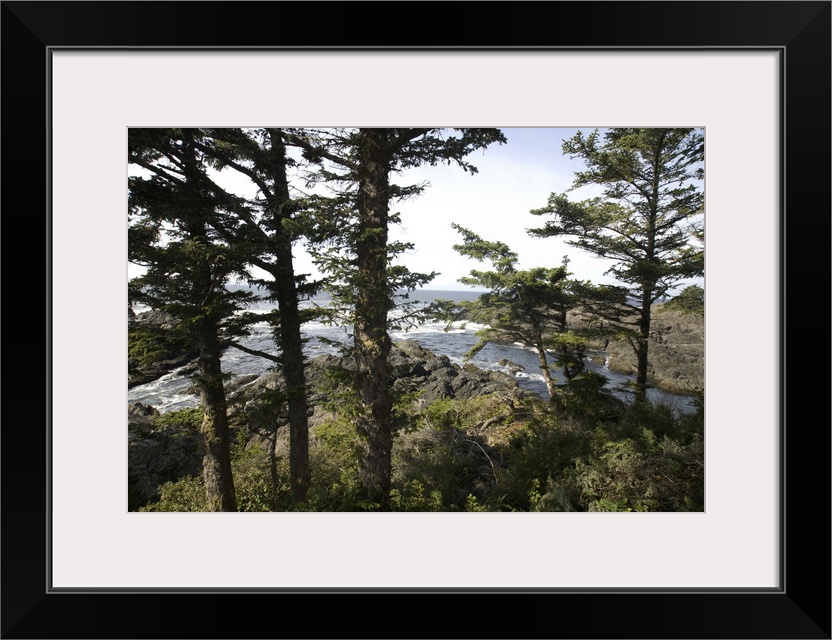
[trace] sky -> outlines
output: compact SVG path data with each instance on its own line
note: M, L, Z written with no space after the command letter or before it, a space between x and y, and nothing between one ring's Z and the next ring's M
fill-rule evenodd
M571 246L559 238L532 238L526 230L542 226L547 218L531 215L530 210L545 206L551 193L562 193L571 187L575 171L585 168L581 161L562 154L562 142L576 133L578 129L554 128L502 128L508 143L501 145L493 144L472 154L466 159L479 169L474 175L454 165L422 166L391 176L392 181L403 184L428 182L428 186L420 196L403 202L393 203L391 210L401 213L401 224L390 229L390 239L406 241L414 245L414 250L399 257L398 262L406 265L411 271L425 273L440 272L427 288L441 290L469 290L458 281L473 269L490 269L490 265L461 256L452 247L462 238L451 226L454 222L488 240L505 242L519 257L518 269L560 266L565 255L569 257L569 267L573 278L599 284L616 282L603 274L613 263ZM225 171L215 179L232 192L252 197L256 191L247 179L232 171ZM302 245L297 243L294 250L295 272L317 276L318 272ZM576 200L600 195L599 187L584 187L571 194ZM140 272L132 264L128 270L128 278ZM693 283L703 285L702 279L683 282L681 286Z
M573 136L577 129L526 128L505 128L507 144L490 146L468 156L479 172L472 175L455 166L422 167L408 171L406 177L412 181L427 180L431 186L417 199L402 203L395 207L402 215L402 227L395 230L395 237L408 240L416 246L415 252L402 260L414 271L441 272L430 286L439 289L465 289L457 280L475 269L490 269L490 265L461 256L451 247L462 238L450 225L455 222L487 240L504 242L519 256L518 268L555 267L561 264L564 255L568 255L574 278L602 282L603 272L612 264L565 244L564 240L532 238L527 232L529 228L542 226L546 218L531 215L530 210L545 206L551 193L565 191L571 186L575 170L583 168L582 163L562 154L562 139ZM585 189L580 197L590 197Z

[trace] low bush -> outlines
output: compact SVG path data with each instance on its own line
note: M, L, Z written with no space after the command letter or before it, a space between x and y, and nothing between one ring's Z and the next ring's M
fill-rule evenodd
M704 422L701 402L695 413L680 416L670 406L616 405L593 393L590 402L598 401L616 410L573 410L531 398L509 400L497 395L466 400L442 399L420 409L410 396L401 396L407 407L397 409L397 428L394 432L390 508L396 511L699 511L704 509ZM361 444L350 412L335 413L312 429L310 441L311 483L306 502L294 508L299 510L326 512L374 510L378 505L364 503L358 469ZM232 449L232 467L239 511L292 510L287 443L277 446L262 436L255 440L243 422L236 426L237 439ZM160 502L144 507L142 511L201 511L206 507L201 477L189 477L162 485ZM202 414L197 408L163 414L157 422L187 430L198 429Z

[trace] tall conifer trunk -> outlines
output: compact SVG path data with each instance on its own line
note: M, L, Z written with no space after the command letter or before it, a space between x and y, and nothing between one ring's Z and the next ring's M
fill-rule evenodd
M130 177L131 226L128 246L133 260L147 267L147 274L131 280L132 294L149 306L170 313L177 321L176 331L197 349L199 373L197 378L203 414L201 429L204 443L203 476L208 511L237 511L232 473L226 400L221 363L222 347L229 337L223 330L224 321L242 306L245 295L233 294L224 288L230 274L246 275L246 269L235 248L218 239L216 231L219 209L225 198L220 197L205 172L202 158L198 152L203 129L134 129L128 131L129 161L152 173L152 178ZM160 228L169 233L159 234Z
M637 345L637 367L635 400L642 403L647 401L647 383L649 368L649 339L651 327L652 305L657 282L655 277L651 275L645 278L642 285L642 294L640 304L639 335ZM656 254L657 227L659 213L660 179L666 134L666 130L660 130L659 134L653 149L653 154L650 164L652 178L647 196L648 210L646 224L646 236L645 267L658 269Z
M395 287L411 290L431 280L434 274L420 274L388 269L389 260L407 247L406 242L388 245L389 201L420 193L424 185L390 185L389 172L425 164L436 165L443 161L454 162L473 174L477 169L464 159L470 153L495 141L504 142L506 137L497 129L457 129L458 136L443 137L442 129L418 128L370 128L312 132L311 136L288 133L284 140L302 148L306 158L313 162L328 161L338 168L336 172L328 172L324 180L350 184L346 190L336 189L342 202L354 202L346 226L331 233L337 244L348 252L345 259L333 261L330 254L322 260L341 283L335 286L336 295L351 306L354 333L353 354L356 364L354 388L358 403L356 426L362 444L358 471L364 499L382 509L388 509L391 482L392 422L392 402L388 358L392 343L387 328L388 314L392 308Z
M651 300L652 292L645 291L642 298L639 327L639 334L636 344L637 367L635 397L636 402L646 402L647 398L647 384L649 368L649 339L651 320Z
M213 308L224 281L214 273L213 260L201 251L194 251L193 288L194 300L198 300L194 329L198 351L199 385L203 414L201 429L204 441L203 476L209 511L237 511L232 473L225 393L221 365L221 351L218 332L218 319ZM209 246L206 236L206 219L208 212L201 193L199 164L196 155L192 130L185 129L183 139L183 171L190 191L192 207L187 225L191 241L198 245Z
M356 363L356 387L361 405L357 428L363 442L363 449L359 472L366 499L386 509L389 504L392 441L391 422L392 401L389 390L389 372L388 357L391 347L391 341L387 331L387 313L392 306L387 281L387 255L389 196L389 152L386 147L385 129L361 129L358 198L358 211L359 221L356 254L358 281L354 331L354 355Z
M197 332L197 340L199 351L200 395L203 411L203 418L201 429L205 446L205 452L203 460L203 476L209 511L236 511L237 507L231 465L226 402L220 362L221 351L217 334L216 324L208 320L201 320Z
M308 405L305 382L305 367L299 305L292 250L298 232L289 226L297 207L291 197L287 172L288 161L286 156L285 129L271 128L265 130L267 145L249 138L243 129L212 131L211 135L218 144L202 145L200 149L223 164L250 178L259 189L266 201L262 220L258 222L248 215L242 216L254 240L254 252L248 257L251 262L271 275L273 280L265 284L271 300L276 301L280 319L272 324L273 339L279 351L278 361L284 374L287 409L290 435L290 482L293 505L305 502L311 481L308 434Z
M271 164L274 189L272 208L272 218L275 231L274 244L275 255L273 272L275 293L280 315L279 343L287 393L287 401L290 430L290 470L292 499L294 504L305 502L311 479L309 463L308 421L301 328L292 252L292 238L282 223L291 216L291 200L286 171L285 147L279 130L270 129L269 133L271 145Z

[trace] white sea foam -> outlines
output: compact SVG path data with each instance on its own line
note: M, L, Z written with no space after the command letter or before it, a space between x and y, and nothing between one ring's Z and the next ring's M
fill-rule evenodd
M532 373L532 374L520 371L513 374L516 378L520 378L527 379L539 382L544 382L544 378L542 374L536 374Z

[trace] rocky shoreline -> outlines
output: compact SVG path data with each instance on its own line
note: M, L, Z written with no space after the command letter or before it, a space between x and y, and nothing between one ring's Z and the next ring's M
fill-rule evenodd
M203 445L199 430L185 420L175 421L159 420L160 414L155 408L139 403L128 404L128 507L133 510L158 499L160 484L201 473ZM419 409L441 399L470 399L498 393L507 406L520 405L525 394L515 377L508 373L480 369L473 364L459 365L424 348L415 340L394 341L390 356L394 395L402 397L412 394L415 409ZM655 332L650 345L652 362L651 384L675 393L691 394L704 387L704 319L702 315L658 309L654 317ZM282 373L273 371L258 375L237 376L227 384L229 419L235 441L242 437L246 446L272 447L280 456L288 453L288 417L269 403L269 394L285 387ZM348 375L354 365L350 358L323 354L309 361L306 368L306 381L309 394L309 436L314 438L315 429L333 416L329 410L343 388L333 381L332 372L339 371ZM624 341L613 341L603 345L605 350L591 352L589 357L602 362L605 358L610 370L626 374L635 373L635 361L631 347ZM172 359L160 365L160 369L177 366L170 364L181 360Z
M158 498L158 489L161 484L201 472L202 440L199 432L183 423L156 423L161 414L155 408L139 403L130 403L128 409L128 508L133 510ZM415 401L417 409L441 399L469 399L490 394L501 394L509 404L524 394L515 378L503 372L487 371L470 364L460 366L452 363L447 356L434 354L412 340L394 342L389 359L394 380L393 391L396 396L419 391ZM269 393L284 388L283 375L278 372L268 372L261 375L238 376L227 385L229 416L234 438L239 437L239 430L232 425L246 424L248 431L243 436L249 446L275 446L278 451L288 450L287 417L269 407ZM327 373L339 370L348 372L355 366L351 359L330 355L322 355L311 360L306 366L306 380L310 398L309 421L310 433L332 416L327 408L340 390Z
M683 395L694 395L704 389L704 315L697 313L687 313L658 304L654 307L650 348L650 358L649 385L666 392ZM128 371L128 389L153 381L177 368L188 367L181 372L186 374L196 371L196 352L183 351L171 355L165 359L140 367L131 361ZM596 364L608 366L611 371L625 375L634 375L636 371L636 358L630 345L623 339L591 343L588 357ZM164 328L170 319L156 311L151 311L129 317L128 324L132 327L142 324Z

